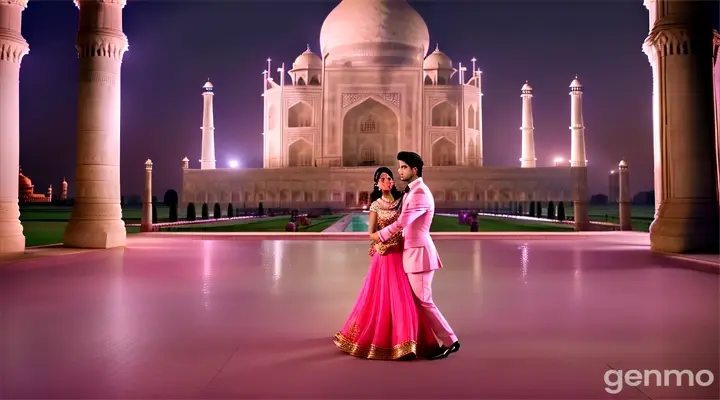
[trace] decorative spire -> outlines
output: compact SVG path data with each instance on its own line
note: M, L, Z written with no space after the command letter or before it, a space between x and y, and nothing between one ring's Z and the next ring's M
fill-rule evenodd
M435 53L436 52L440 52L439 47L439 43L436 43Z
M306 46L306 50L307 52L311 52L310 46L308 43Z

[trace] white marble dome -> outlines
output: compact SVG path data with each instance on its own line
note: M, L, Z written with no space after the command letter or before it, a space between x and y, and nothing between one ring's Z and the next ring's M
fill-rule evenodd
M392 53L388 50L383 50L394 45L414 51L413 59L419 57L422 50L422 60L429 50L429 32L424 20L405 0L343 0L329 13L322 26L320 36L321 53L333 55L333 50L345 54L354 51L349 49L356 48L354 56L358 54Z
M437 48L424 60L423 67L424 70L432 70L453 69L452 59L443 52L439 50L439 47L435 47Z
M322 59L318 55L311 51L309 44L306 51L301 54L297 57L293 63L293 69L322 69Z

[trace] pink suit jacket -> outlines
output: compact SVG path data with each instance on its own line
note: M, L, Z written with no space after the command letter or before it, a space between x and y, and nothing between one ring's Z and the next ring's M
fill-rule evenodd
M380 241L385 242L395 233L402 231L404 238L403 264L405 273L416 273L432 271L443 267L429 233L435 209L433 194L420 178L419 178L410 185L410 191L404 196L401 214L397 221L378 232Z

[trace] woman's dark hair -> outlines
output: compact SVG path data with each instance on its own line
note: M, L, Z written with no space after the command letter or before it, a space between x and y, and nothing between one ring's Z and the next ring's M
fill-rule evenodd
M385 167L380 167L375 171L374 176L374 185L373 190L370 195L370 203L382 197L382 192L378 186L378 180L383 173L387 173L390 178L394 179L392 172L389 168ZM391 189L391 193L394 199L400 199L403 195L394 184ZM401 201L397 204L400 205Z

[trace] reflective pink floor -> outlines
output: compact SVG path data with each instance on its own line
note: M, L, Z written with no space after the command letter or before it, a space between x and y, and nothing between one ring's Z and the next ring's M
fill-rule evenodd
M284 241L136 238L125 249L34 259L0 266L0 395L4 398L339 398L448 399L471 398L579 399L592 398L717 398L720 373L718 363L718 275L680 267L688 263L650 254L643 246L615 244L608 240L553 240L541 241L437 240L437 245L446 268L435 275L434 298L460 338L462 349L448 359L435 361L390 362L359 360L338 352L330 338L342 326L360 288L368 263L366 241ZM709 369L716 379L710 387L668 386L623 386L618 395L608 394L603 376L609 369L626 370Z

